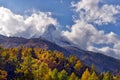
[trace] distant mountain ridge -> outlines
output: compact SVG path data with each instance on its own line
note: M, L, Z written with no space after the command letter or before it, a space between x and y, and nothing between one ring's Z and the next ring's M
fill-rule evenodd
M0 44L4 47L8 48L17 47L21 46L21 45L25 47L36 47L45 48L49 50L56 50L64 53L66 57L67 56L68 56L72 54L76 55L79 59L89 66L92 66L90 65L94 64L98 70L98 71L102 72L101 71L103 72L106 71L111 71L112 73L117 70L119 70L120 72L120 60L114 58L98 53L87 51L83 50L73 46L65 46L63 47L62 45L62 47L58 45L43 38L35 38L27 39L20 37L8 37L1 35L0 36Z

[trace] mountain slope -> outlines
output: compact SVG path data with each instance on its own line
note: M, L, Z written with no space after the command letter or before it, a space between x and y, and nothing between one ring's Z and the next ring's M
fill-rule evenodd
M97 53L89 51L85 51L75 47L65 47L66 50L70 51L70 53L74 53L79 59L85 63L90 66L93 64L94 64L99 72L101 71L105 72L109 70L110 72L114 73L114 71L119 70L120 72L120 60L118 60L114 58L104 55L100 53Z
M4 47L9 48L14 47L18 47L22 46L27 47L37 47L44 48L50 50L55 50L60 51L64 53L69 53L67 50L57 45L42 38L35 38L27 39L20 37L10 37L2 36L1 34L0 39L0 44ZM66 54L67 57L69 54Z
M119 70L120 72L120 60L115 59L111 57L98 53L91 52L89 51L85 51L73 46L67 46L61 47L57 45L56 44L42 38L35 38L27 39L19 37L8 37L0 35L0 44L4 47L9 48L14 47L18 47L22 45L22 46L27 47L36 47L45 48L47 49L60 51L64 53L66 57L67 56L70 56L68 55L73 54L75 55L82 61L86 64L90 66L93 64L95 65L99 72L100 71L108 71L108 70L112 72L112 74L115 70Z

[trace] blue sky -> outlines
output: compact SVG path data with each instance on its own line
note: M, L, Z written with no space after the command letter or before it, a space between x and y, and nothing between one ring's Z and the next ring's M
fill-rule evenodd
M45 12L51 12L53 13L53 17L57 18L58 22L65 27L66 25L70 25L70 27L73 23L74 24L72 17L74 13L73 9L72 11L71 3L72 1L76 2L80 0L60 0L62 1L58 0L34 0L36 1L31 0L27 1L29 0L0 0L0 6L3 6L10 9L11 10L15 13L24 15L27 10L31 10L33 9ZM118 33L116 34L120 34L120 26L119 28L120 24L120 23L115 24L117 25L109 24L111 25L103 25L103 27L99 27L99 25L97 28L102 30L103 29L106 31L104 32L108 32L112 31ZM120 5L120 0L103 0L105 4L106 3L109 4ZM107 26L109 27L106 27Z
M0 6L4 6L4 7L8 8L14 12L20 14L24 14L27 10L31 10L33 9L45 12L52 12L54 17L58 18L57 19L61 24L65 26L67 23L67 25L71 25L73 23L72 18L73 13L71 7L71 2L72 0L71 1L69 0L62 1L64 2L62 4L60 0L34 0L36 1L31 0L27 1L29 0L0 0Z
M24 13L28 10L32 10L33 9L45 12L52 12L54 17L57 18L58 22L62 25L64 26L68 25L72 25L73 23L72 17L74 13L72 9L71 4L72 1L77 2L80 0L34 0L36 1L31 0L27 1L29 0L0 0L0 6L3 6L10 9L11 10L15 13L20 14L26 14ZM102 28L108 31L105 32L110 31L113 29L113 31L118 33L119 35L120 33L120 31L117 30L120 29L120 23L116 24L118 25L113 25L111 26L116 26L114 27L116 28L110 27L111 25L107 25L111 28L109 29L104 28L106 27ZM120 0L102 0L105 2L103 3L118 5L120 4ZM100 28L99 28L97 29L102 29Z
M15 36L30 37L38 35L37 36L37 37L44 33L47 28L46 26L51 25L51 24L57 27L59 22L59 26L64 30L60 31L56 31L61 33L50 33L53 34L59 34L59 36L63 36L65 37L71 42L75 45L81 48L93 51L104 53L107 55L115 57L120 58L120 48L118 48L120 45L116 43L120 43L120 0L71 0L0 0L0 10L1 10L0 14L0 34L1 34L9 36ZM50 12L53 14L51 15L50 15L46 12ZM16 28L13 32L12 28ZM74 16L78 17L74 19L73 16ZM72 5L71 1L75 3ZM33 11L36 11L34 15ZM65 27L69 25L69 28ZM5 17L1 17L3 15ZM110 53L112 52L113 54Z

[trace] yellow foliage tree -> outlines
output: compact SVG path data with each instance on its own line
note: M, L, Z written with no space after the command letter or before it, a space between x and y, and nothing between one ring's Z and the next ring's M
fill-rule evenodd
M82 75L81 80L88 80L89 76L90 78L90 73L88 69L89 68L87 68Z
M82 62L79 60L78 60L74 67L76 69L74 70L80 71L80 70L83 66Z
M95 72L92 72L92 74L89 78L88 80L99 80L98 77Z
M3 70L0 70L0 80L7 80L6 76L7 78L7 72Z

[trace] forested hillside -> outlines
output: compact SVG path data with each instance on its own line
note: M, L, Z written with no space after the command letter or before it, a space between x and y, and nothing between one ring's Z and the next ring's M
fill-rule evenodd
M55 44L57 43L51 42L43 38L32 38L28 39L20 37L8 37L1 35L0 36L0 45L1 45L5 48L9 48L20 47L20 46L29 47L27 48L32 47L30 48L38 47L43 49L43 48L48 50L52 50L52 51L56 50L63 53L65 57L66 55L68 58L68 56L73 54L74 55L78 57L76 58L79 58L82 62L86 64L90 67L91 67L93 63L96 67L98 72L105 72L110 71L113 75L115 71L118 70L120 71L120 60L103 54L102 53L98 53L84 50L80 48L73 46L70 45L66 46L62 46ZM68 42L64 41L63 41L64 43L69 44Z
M90 67L89 67L78 59L76 56L72 55L68 56L70 57L65 57L63 53L58 51L54 51L38 48L39 47L33 48L27 48L23 47L17 48L6 48L0 47L0 80L120 80L120 75L118 71L114 71L116 72L115 75L112 75L109 71L105 73L101 72L102 73L98 73L96 68L95 68L94 64Z

